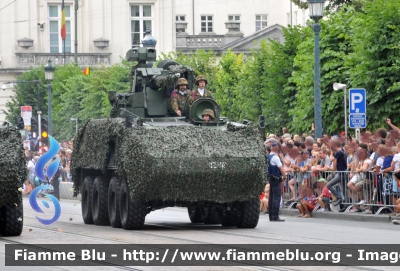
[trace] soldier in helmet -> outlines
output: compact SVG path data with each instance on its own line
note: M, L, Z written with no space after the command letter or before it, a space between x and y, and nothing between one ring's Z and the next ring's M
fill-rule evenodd
M210 91L205 89L207 82L206 76L202 75L200 75L196 77L196 84L198 87L198 89L193 91L192 90L190 94L188 97L188 102L190 106L194 101L195 101L200 98L205 97L214 99L213 98L213 96L211 92Z
M210 121L215 119L215 116L213 110L209 109L205 109L202 114L202 117L205 122L210 122Z
M177 84L177 90L173 90L170 97L170 104L172 109L178 116L182 116L185 102L186 103L188 96L189 92L188 87L188 83L186 79L184 78L179 78Z

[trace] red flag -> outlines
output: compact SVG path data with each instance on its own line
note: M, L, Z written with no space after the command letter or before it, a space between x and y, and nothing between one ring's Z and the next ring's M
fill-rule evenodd
M62 2L62 12L61 29L60 33L63 41L64 40L66 39L66 26L65 13L65 9L64 0Z

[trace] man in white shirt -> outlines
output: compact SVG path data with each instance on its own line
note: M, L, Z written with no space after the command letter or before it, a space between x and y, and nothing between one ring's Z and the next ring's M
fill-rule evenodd
M34 159L30 157L27 157L26 162L27 160L27 167L29 171L28 175L28 179L32 186L33 187L35 187L35 182L34 177L35 179L35 167L36 161L34 161Z
M193 102L200 98L209 98L213 99L213 95L210 91L205 89L207 83L207 79L206 76L202 75L200 75L196 77L196 84L198 87L198 89L190 92L189 95L188 100L188 104L192 106Z

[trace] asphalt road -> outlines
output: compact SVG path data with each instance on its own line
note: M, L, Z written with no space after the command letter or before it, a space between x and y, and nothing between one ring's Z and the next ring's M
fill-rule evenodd
M72 200L61 200L62 213L59 220L52 225L46 226L37 221L36 214L29 205L28 198L24 198L24 228L21 237L0 238L0 270L105 270L230 270L351 270L398 270L398 267L267 267L176 267L52 267L5 267L5 244L13 243L32 244L129 244L133 243L138 244L398 244L400 240L400 226L387 223L372 223L326 219L287 217L285 222L269 222L268 215L261 215L257 228L250 229L225 228L215 225L190 224L186 208L168 208L152 212L147 215L144 229L139 231L127 231L106 226L85 225L82 220L80 202ZM41 218L51 217L51 207L48 215L40 215Z

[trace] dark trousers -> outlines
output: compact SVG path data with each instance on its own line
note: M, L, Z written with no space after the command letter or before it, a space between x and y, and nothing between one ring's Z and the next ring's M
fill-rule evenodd
M52 182L51 182L54 189L54 197L56 197L59 201L60 199L60 195L59 197L60 193L59 190L60 182L57 178L56 180L52 180Z
M270 192L268 201L269 209L269 219L271 220L275 220L279 218L279 211L281 199L281 178L270 176L269 179L270 188Z

